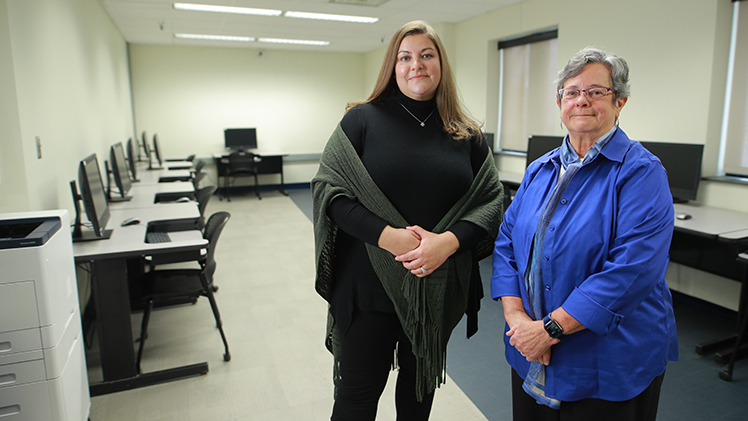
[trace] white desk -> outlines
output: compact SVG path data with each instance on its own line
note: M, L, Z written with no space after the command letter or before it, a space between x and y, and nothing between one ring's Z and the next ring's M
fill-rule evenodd
M693 204L685 204L675 203L674 207L676 215L682 213L691 215L690 219L685 220L675 219L675 228L684 231L689 231L696 235L703 235L720 237L726 239L730 239L737 240L748 237L748 233L740 238L740 231L748 230L748 215L747 213L712 207Z
M177 181L168 183L156 183L148 184L134 183L128 195L132 198L128 201L109 202L109 206L111 210L130 209L148 207L165 202L171 203L179 197L187 197L194 200L195 196L194 185L190 182L181 182ZM197 203L192 201L193 205Z
M147 164L139 163L137 170L137 174L140 181L133 184L151 184L178 181L190 181L192 177L192 172L188 169L173 170L165 169L157 169L149 170Z
M166 223L176 228L194 226L200 215L196 205L188 203L156 205L135 209L112 210L108 227L113 230L110 239L73 243L73 251L76 263L90 263L92 276L92 299L95 306L97 334L99 338L102 368L104 381L90 386L91 396L95 396L205 373L209 370L206 362L148 373L137 373L132 332L128 281L131 274L142 270L142 256L180 254L199 255L208 242L197 229L168 230L172 241L167 243L145 243L146 231L149 224ZM120 222L134 216L141 220L141 224L122 227Z

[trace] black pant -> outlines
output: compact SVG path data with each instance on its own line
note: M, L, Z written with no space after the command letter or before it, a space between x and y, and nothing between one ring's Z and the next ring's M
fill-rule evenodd
M394 351L397 344L397 358L399 369L396 386L395 401L398 421L428 421L433 399L433 393L424 396L422 402L417 401L415 391L416 375L416 361L411 349L411 345L403 331L396 314L357 311L347 332L339 332L340 347L340 378L331 420L336 421L375 421L378 402L386 384L394 359Z
M586 399L570 402L562 402L559 410L554 410L547 406L538 404L535 400L526 393L522 387L524 381L512 368L512 387L513 421L589 421L654 421L656 418L661 385L664 377L664 373L654 379L648 388L632 399L625 401L608 401L600 399Z

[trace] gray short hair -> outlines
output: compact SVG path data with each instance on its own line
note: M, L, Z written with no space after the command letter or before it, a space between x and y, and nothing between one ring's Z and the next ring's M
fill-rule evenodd
M572 56L563 68L558 72L558 76L556 80L557 90L563 89L565 82L581 73L586 65L592 63L602 63L611 71L611 87L615 92L614 101L620 98L628 98L630 94L629 75L629 70L627 62L622 58L594 47L586 47L581 50ZM560 101L560 96L557 96Z

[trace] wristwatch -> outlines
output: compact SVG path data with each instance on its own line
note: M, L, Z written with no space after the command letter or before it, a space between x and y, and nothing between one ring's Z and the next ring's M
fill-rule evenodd
M564 337L564 331L562 327L553 319L550 314L550 313L543 318L543 324L546 331L552 339L560 339Z

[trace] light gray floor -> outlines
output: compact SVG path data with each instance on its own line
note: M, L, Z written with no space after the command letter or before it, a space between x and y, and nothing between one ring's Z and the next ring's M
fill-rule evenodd
M208 360L210 372L203 376L92 398L91 421L148 420L265 420L329 420L332 403L332 358L323 345L327 305L314 291L313 235L311 222L289 198L278 193L267 192L260 201L252 193L234 197L230 203L213 198L206 211L207 215L220 210L228 211L233 215L219 241L216 256L218 266L215 279L220 288L217 298L233 359L227 363L222 360L223 348L206 299L200 299L196 305L154 311L151 319L143 364L144 371L149 371ZM482 421L487 420L450 378L437 392L431 419L435 421ZM392 377L380 403L379 420L395 420ZM96 366L96 355L88 359L91 380L101 378ZM133 314L134 336L138 336L141 314Z

